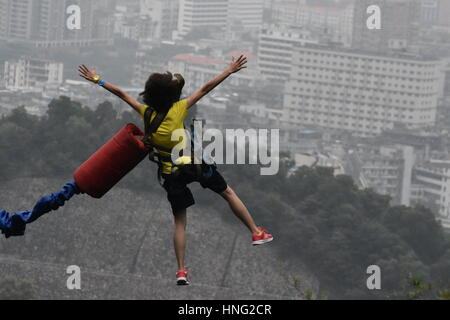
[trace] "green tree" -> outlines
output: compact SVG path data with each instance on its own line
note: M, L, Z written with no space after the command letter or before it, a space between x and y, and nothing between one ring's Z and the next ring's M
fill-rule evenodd
M436 262L444 253L446 249L446 242L444 232L442 228L435 218L433 213L429 210L422 206L418 206L414 208L402 206L394 206L389 209L384 216L384 224L393 232L397 234L410 245L422 261L428 264Z

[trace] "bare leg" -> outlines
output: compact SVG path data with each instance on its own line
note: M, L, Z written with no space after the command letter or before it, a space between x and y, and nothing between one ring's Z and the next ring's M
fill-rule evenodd
M228 187L221 195L228 203L233 212L246 226L252 233L259 234L258 228L249 212L243 203L231 187Z
M174 234L173 241L174 239L174 247L177 261L179 270L185 269L185 257L186 239L185 234L187 222L186 208L176 214L174 218L175 225Z

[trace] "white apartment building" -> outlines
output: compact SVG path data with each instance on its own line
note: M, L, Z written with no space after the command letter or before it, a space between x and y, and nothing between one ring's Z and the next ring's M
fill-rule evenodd
M380 145L376 144L359 145L352 155L355 167L357 167L359 177L354 177L360 184L364 188L372 188L377 192L384 195L389 195L392 199L393 203L409 206L410 202L412 172L416 157L412 146L394 144L386 145Z
M285 119L286 123L307 125L339 130L349 131L358 136L375 136L387 129L392 129L395 123L400 123L411 129L435 125L437 107L444 82L442 61L422 59L417 57L384 56L354 51L347 51L310 45L305 47L298 47L293 59L293 64L290 79L286 84L284 97Z
M59 85L63 83L63 64L46 60L42 60L33 58L23 58L25 57L14 60L6 61L4 67L4 79L6 88L10 90L20 90L41 89L50 85Z
M178 20L178 27L175 33L175 38L182 38L191 31L197 28L215 27L225 31L228 19L228 10L229 0L180 0L180 4Z
M260 29L263 23L265 0L180 0L179 14L178 19L178 26L177 30L174 34L175 38L180 39L194 29L205 28L216 28L223 31L227 31L227 36L248 31L256 31Z
M430 159L429 161L416 165L414 169L414 180L413 180L417 194L415 202L424 204L437 213L441 219L448 220L450 219L450 160L446 160Z
M260 29L263 23L264 8L265 4L265 0L229 0L228 24L231 25L237 24L245 30L256 30Z
M263 27L259 35L258 54L258 67L263 77L268 80L279 80L284 81L290 78L293 65L293 55L297 47L303 46L309 43L317 43L317 40L313 39L310 32L304 29L298 27L287 25L270 25Z

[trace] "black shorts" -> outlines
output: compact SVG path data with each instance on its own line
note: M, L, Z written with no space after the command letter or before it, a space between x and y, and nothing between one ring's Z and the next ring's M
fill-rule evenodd
M175 215L180 211L189 207L195 204L195 201L191 192L187 185L193 182L199 182L203 188L207 188L219 194L224 192L228 186L225 180L215 167L211 167L212 173L206 177L200 179L196 174L190 174L195 170L181 170L179 174L175 176L163 174L162 176L165 180L163 186L167 193L167 198L171 205L173 214Z

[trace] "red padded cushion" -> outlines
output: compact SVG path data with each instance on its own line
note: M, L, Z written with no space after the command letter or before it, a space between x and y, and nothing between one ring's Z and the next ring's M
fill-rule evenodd
M148 150L140 139L138 139L134 136L144 136L143 132L133 124L128 124L123 128L76 170L74 177L76 183L82 191L95 198L101 198L127 174L141 162L148 154Z

